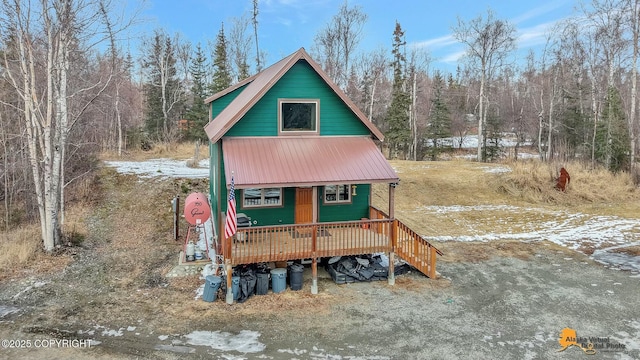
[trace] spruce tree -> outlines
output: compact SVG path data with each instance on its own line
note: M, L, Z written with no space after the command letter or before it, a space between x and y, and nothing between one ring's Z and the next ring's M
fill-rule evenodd
M496 111L492 109L488 109L486 116L486 125L483 131L482 161L494 161L499 159L504 153L503 145L501 144L502 134L501 130L502 122Z
M214 74L211 89L214 94L231 86L232 78L227 51L227 43L224 31L224 24L222 24L216 40L213 63L214 67Z
M192 99L192 103L184 117L189 121L184 138L191 140L199 140L206 141L207 137L204 131L204 127L208 121L208 109L204 102L207 95L206 90L207 86L206 82L207 60L199 43L198 44L190 65L189 69L192 79L192 85L191 89Z
M174 45L170 37L160 31L156 31L149 49L143 60L143 66L147 73L147 79L144 87L146 100L145 115L145 130L155 141L169 141L179 118L184 108L184 93L180 82L177 77L176 60Z
M404 47L406 43L404 39L404 32L397 20L393 36L393 46L392 50L393 60L393 78L392 97L391 104L387 112L385 119L388 126L388 130L386 136L389 142L390 154L390 158L396 158L401 150L405 155L407 148L411 135L409 123L409 116L410 98L406 88L406 79L404 70L406 63L406 59L404 51Z
M148 77L146 82L143 86L146 101L145 104L145 131L148 135L156 140L161 138L161 133L163 117L162 108L162 91L159 85L161 81L160 71L156 59L162 58L163 50L163 45L162 34L156 31L150 48L143 62L143 66L147 71Z
M601 117L602 121L597 125L596 134L596 156L597 160L604 164L611 171L620 171L629 166L630 150L630 143L627 123L622 106L620 95L616 88L610 87L607 92L607 96Z
M445 150L445 146L443 142L443 138L450 137L451 133L450 127L451 123L451 117L449 109L445 101L445 96L444 92L445 88L445 81L441 73L437 71L434 75L433 82L433 96L431 100L432 104L432 109L429 118L429 122L427 130L427 137L429 141L429 148L426 152L432 160L436 160L438 155Z

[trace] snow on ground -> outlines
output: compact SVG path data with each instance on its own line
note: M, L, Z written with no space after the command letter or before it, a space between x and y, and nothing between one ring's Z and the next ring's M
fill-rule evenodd
M473 224L456 223L472 235L455 236L444 234L436 236L425 236L426 240L445 241L489 241L506 239L530 241L548 240L557 244L576 250L587 248L596 249L591 256L594 260L616 268L640 272L640 258L611 251L630 246L640 242L640 222L613 216L596 216L565 211L555 211L539 208L529 208L510 206L495 206L450 206L444 207L428 206L417 209L425 215L469 211L481 211L487 215L487 221L497 222L499 228L507 228L509 232L495 233L482 233L473 228ZM208 160L201 160L198 168L187 167L187 160L154 159L140 162L132 161L105 161L106 165L114 167L121 173L136 174L143 178L159 177L196 178L205 178L209 176ZM477 146L477 137L468 135L464 140L463 147L467 148ZM507 167L488 167L484 170L490 173L509 172ZM519 214L516 220L509 216L510 212ZM202 289L196 292L196 298L200 297ZM504 146L514 145L505 140ZM201 238L199 246L204 249L203 243ZM522 212L530 214L529 216L522 216ZM206 236L211 240L211 233Z
M468 135L463 137L453 137L445 138L441 139L445 145L449 145L455 148L463 148L468 149L477 148L478 144L478 135ZM516 139L515 135L505 134L505 137L501 139L499 145L503 147L514 147L516 144ZM528 140L520 143L520 146L528 146L532 144L532 142Z
M192 168L187 166L187 160L175 160L162 158L160 159L153 159L145 161L105 161L105 165L116 168L119 173L130 174L135 174L142 178L147 178L158 177L165 178L169 177L182 178L207 178L209 175L209 159L204 159L199 162L197 168Z
M227 351L234 350L243 353L255 353L263 351L266 347L266 345L258 341L260 333L248 330L242 330L236 335L230 333L218 331L195 331L184 336L187 338L187 343L193 345L208 346L216 350Z
M640 272L640 257L611 251L640 245L640 222L636 219L627 219L615 216L595 216L577 212L551 210L540 208L531 208L503 205L483 205L479 206L429 206L421 207L415 210L429 216L446 216L453 213L466 212L482 212L487 219L486 224L496 223L498 228L507 229L507 232L478 232L473 223L466 224L460 221L456 222L457 228L472 235L452 235L424 236L425 240L444 241L478 241L485 242L497 240L511 240L534 241L547 240L574 250L595 249L590 258L611 267ZM518 213L517 217L510 216Z

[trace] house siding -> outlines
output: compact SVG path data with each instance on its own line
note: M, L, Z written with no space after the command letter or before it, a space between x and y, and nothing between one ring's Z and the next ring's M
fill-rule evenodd
M244 115L224 136L278 136L278 99L282 98L293 99L297 98L304 99L320 99L320 112L319 123L320 135L369 135L370 131L366 127L313 69L306 61L299 61Z
M368 217L369 211L369 204L370 184L358 184L357 189L358 195L352 197L352 202L347 204L324 204L322 197L324 191L323 187L318 187L318 212L319 222L347 221L356 220ZM282 206L275 207L253 208L246 208L242 206L242 190L236 190L236 207L238 213L243 213L247 216L252 219L252 226L264 226L290 224L295 223L295 188L283 188L284 197ZM226 188L221 188L221 194L224 193L224 202L222 205L222 211L227 211L227 192Z
M225 108L244 90L247 85L245 85L215 100L211 104L211 115L213 119Z
M357 184L357 195L352 197L352 202L347 204L325 204L323 201L324 187L318 187L318 200L319 208L318 212L319 222L348 221L369 217L369 204L370 184Z
M218 229L220 208L220 193L219 188L221 184L219 166L221 157L219 148L220 144L219 142L214 144L209 143L210 168L209 181L210 179L209 186L210 202L212 214L212 219L215 229Z
M283 190L284 196L282 206L257 208L246 208L242 206L242 191L236 191L237 199L237 208L239 213L243 213L252 219L252 226L261 226L278 225L291 224L295 222L295 210L294 206L295 202L295 188L284 188Z

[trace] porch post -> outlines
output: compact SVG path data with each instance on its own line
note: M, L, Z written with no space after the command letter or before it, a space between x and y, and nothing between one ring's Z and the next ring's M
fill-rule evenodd
M227 304L233 304L232 272L232 267L231 262L232 248L233 238L227 238L224 231L225 222L226 214L220 217L221 225L222 247L223 259L224 263L224 267L226 275L226 300Z
M311 293L314 295L318 294L317 277L317 259L316 255L317 243L317 225L313 226L312 241L312 276Z
M232 267L230 259L226 259L226 287L227 285L226 300L227 304L233 304L234 298L233 294L232 281Z
M314 256L312 259L312 279L311 292L313 295L317 295L318 293L317 274L318 276L317 269L317 257Z
M395 261L395 253L397 229L397 222L395 221L394 208L394 199L396 183L390 183L389 186L389 211L388 211L390 219L393 220L390 227L390 231L389 238L391 242L391 246L389 254L388 281L388 285L394 285L395 283L394 265Z

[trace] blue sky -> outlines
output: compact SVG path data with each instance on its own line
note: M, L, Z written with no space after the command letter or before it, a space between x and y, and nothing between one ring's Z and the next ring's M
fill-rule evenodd
M391 49L392 37L396 19L405 31L408 45L425 47L433 59L432 68L454 69L456 61L465 49L451 37L451 28L456 25L458 17L466 21L486 14L488 8L492 9L497 18L509 20L517 28L519 54L526 54L529 48L543 46L548 28L557 21L572 16L577 0L542 0L538 1L504 0L393 0L349 0L349 6L360 5L368 16L359 50L368 51L381 46L387 49ZM315 34L326 25L345 0L259 0L259 48L267 52L267 66L302 47L311 51ZM177 32L193 43L207 44L207 40L214 40L223 21L227 30L232 17L251 16L252 0L147 0L142 12L143 31L151 31L155 28L163 28L170 34Z

